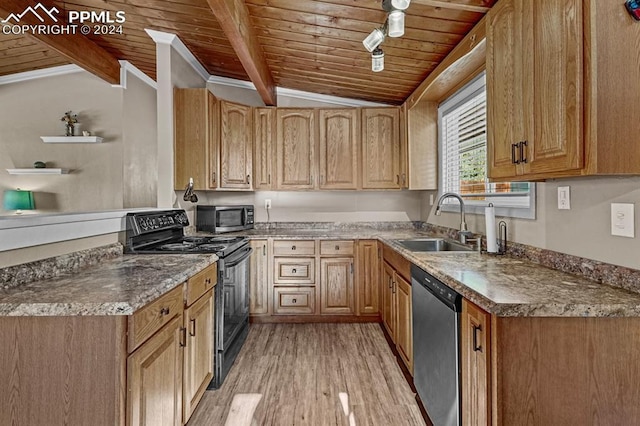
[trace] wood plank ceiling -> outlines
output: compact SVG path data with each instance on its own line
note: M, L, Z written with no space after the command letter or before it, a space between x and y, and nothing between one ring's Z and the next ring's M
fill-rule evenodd
M371 54L364 49L361 41L375 28L381 26L387 16L378 0L245 0L249 20L276 86L370 101L394 104L401 104L487 11L496 0L413 0L406 12L405 35L399 38L387 38L382 45L385 55L385 70L378 73L371 72ZM145 28L176 34L192 52L210 74L242 80L250 80L245 67L218 21L209 2L230 0L97 0L54 0L41 3L55 6L63 12L73 10L90 10L126 11L124 34L88 35L89 39L116 58L127 60L155 80L155 44L145 32ZM69 60L31 37L0 34L0 76L69 63ZM25 5L38 3L34 1L24 1Z

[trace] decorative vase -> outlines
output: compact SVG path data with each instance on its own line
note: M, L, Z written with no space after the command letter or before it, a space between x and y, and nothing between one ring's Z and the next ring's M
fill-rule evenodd
M74 136L74 124L72 123L66 123L65 128L65 136Z

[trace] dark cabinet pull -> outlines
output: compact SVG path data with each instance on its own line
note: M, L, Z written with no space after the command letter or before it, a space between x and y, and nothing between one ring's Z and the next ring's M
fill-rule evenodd
M478 332L482 332L482 328L481 325L476 326L475 324L473 327L473 351L478 351L482 352L482 346L478 344Z
M393 281L392 283L392 278L389 278L389 283L388 285L389 289L392 289Z
M396 293L396 289L397 283L395 282L393 282L392 291L393 295L394 294Z
M520 161L523 163L527 163L526 150L523 148L527 146L527 141L525 140L526 141L521 141L519 144L519 153Z
M397 175L396 180L397 185L400 185L400 177L401 176Z
M180 328L180 343L179 341L180 347L186 347L187 343L186 334L186 328Z
M268 174L268 184L271 184L271 176L272 175Z
M520 160L516 158L516 150L519 145L519 143L517 144L512 144L511 147L511 153L512 163L515 164L519 164L520 162Z
M212 181L215 182L216 182L216 172L213 172L212 175Z
M292 250L296 250L296 246L294 244L292 247Z
M263 244L263 256L266 256L266 244Z
M297 269L295 268L293 268L292 271L293 274L297 273Z
M336 245L335 248L335 250L340 250L340 246L338 245Z
M250 184L250 176L248 173L246 180L246 184Z
M292 303L295 303L293 304L297 303L297 299L295 297L293 300L292 298Z
M166 307L162 307L160 311L160 315L163 316L169 315L170 311L170 308Z
M190 320L191 329L189 333L193 338L196 334L196 319L194 318Z

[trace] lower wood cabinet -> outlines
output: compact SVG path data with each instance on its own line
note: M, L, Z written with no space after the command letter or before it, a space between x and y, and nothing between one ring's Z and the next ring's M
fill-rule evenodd
M362 240L358 242L356 259L357 263L356 285L357 315L373 315L378 316L380 312L380 264L381 252L377 240Z
M490 384L491 378L490 371L491 353L490 327L491 321L490 314L463 298L461 321L461 338L460 349L461 353L462 389L461 396L462 418L462 424L472 426L491 425L491 393Z
M395 270L387 263L383 261L381 282L382 302L382 322L391 339L395 341L396 319L396 305L394 295L394 280Z
M180 315L172 320L128 357L127 364L127 381L128 385L127 406L127 425L180 426L182 422L182 402L183 348L186 338L183 326L183 317Z
M250 315L265 315L269 313L269 278L268 273L269 267L268 244L268 240L251 240L250 245L253 249L250 259L250 295L249 300L250 304L249 309Z
M315 287L278 286L273 288L273 294L274 302L273 306L274 314L295 315L306 315L315 313Z
M214 372L213 367L214 362L213 355L214 342L213 338L214 332L213 328L214 320L214 298L213 291L211 290L184 311L184 326L187 330L184 350L183 389L183 422L187 422L212 379Z
M353 267L354 265L354 259L351 257L347 258L320 258L320 298L321 302L320 309L320 314L355 314L354 279Z
M410 283L396 273L395 282L396 314L397 321L396 326L396 346L399 354L410 372L413 372L413 345L412 322L412 292Z

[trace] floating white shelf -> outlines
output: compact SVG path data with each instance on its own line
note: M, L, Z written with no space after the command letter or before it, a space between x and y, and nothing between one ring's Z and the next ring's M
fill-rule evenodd
M38 174L47 175L51 175L68 174L70 169L50 168L20 168L18 169L6 169L9 174L16 175L40 175Z
M102 143L103 139L102 137L94 136L41 136L42 141L45 143Z

